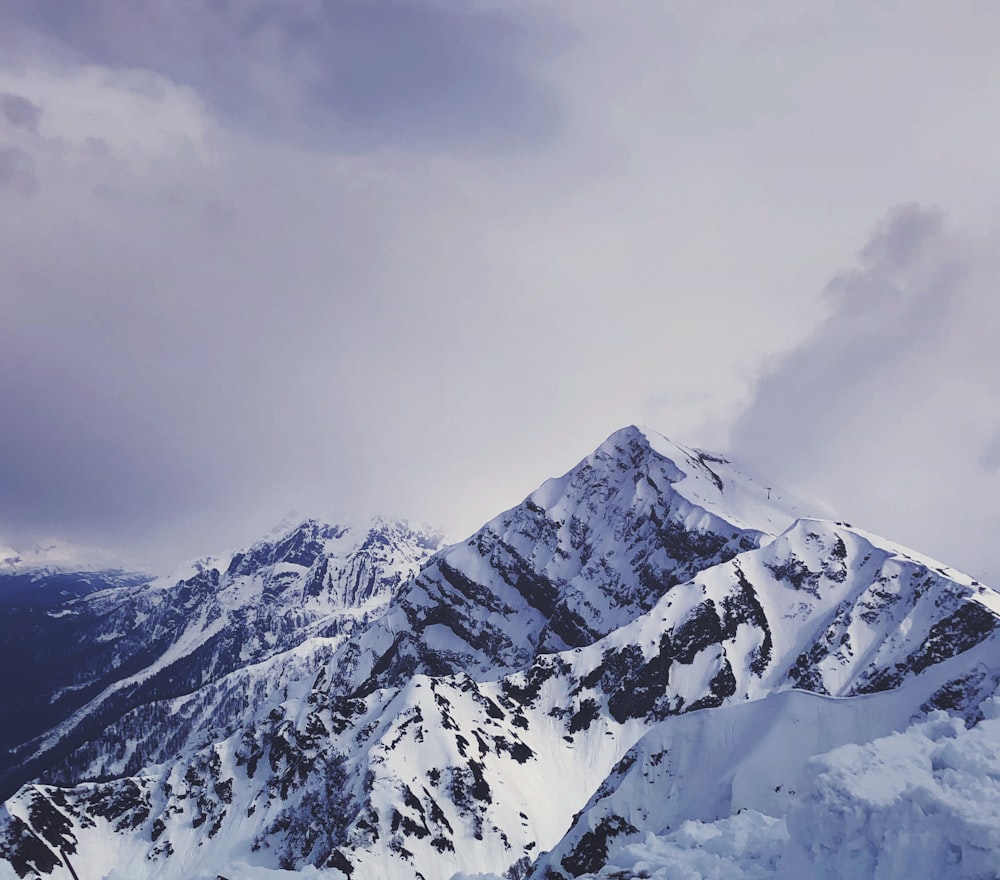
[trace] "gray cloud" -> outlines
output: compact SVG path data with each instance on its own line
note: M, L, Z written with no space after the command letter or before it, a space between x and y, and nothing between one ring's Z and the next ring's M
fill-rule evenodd
M196 89L223 117L266 138L287 139L314 147L358 150L390 144L492 153L533 147L552 136L558 124L558 105L529 70L539 51L538 39L498 6L492 8L410 0L259 0L240 2L177 4L168 0L147 0L124 4L110 0L85 0L70 4L55 0L14 0L0 17L10 33L26 30L50 40L82 60L115 68L149 68Z
M800 479L814 470L823 450L840 442L839 433L858 405L858 391L876 385L925 345L946 320L960 267L947 260L928 268L926 252L934 249L941 235L940 213L912 205L896 210L859 253L859 266L834 278L825 292L833 310L814 335L787 355L757 381L752 406L733 431L735 444ZM772 442L776 429L783 436L780 444Z
M5 189L24 197L30 197L36 194L40 186L36 171L34 160L30 154L21 148L8 146L0 146L0 189Z
M986 560L977 548L1000 524L1000 516L989 500L999 488L995 472L987 476L1000 426L1000 355L990 342L1000 313L994 303L993 264L967 238L947 232L939 211L911 205L895 210L859 253L857 268L837 275L826 290L830 313L811 336L773 363L758 379L751 403L733 429L732 446L782 480L826 499L833 509L863 525L983 574L1000 575L1000 563ZM942 518L955 517L954 527L941 527Z
M602 0L581 0L543 13L531 0L457 6L432 0L401 2L12 2L0 4L0 88L43 109L34 129L7 124L8 144L29 158L41 186L30 201L9 199L0 219L0 537L52 534L127 550L166 563L253 539L290 509L321 514L401 513L438 522L459 538L629 422L648 422L681 441L724 450L732 420L753 384L755 366L791 350L798 366L761 388L748 456L776 466L776 480L836 474L834 507L869 524L955 561L986 560L992 543L966 523L992 523L980 459L996 432L995 297L986 296L998 190L989 107L1000 101L994 56L1000 32L993 12L948 12L932 1L873 8L835 5L816 15L795 2L704 8L641 1L626 16ZM816 296L885 206L919 197L983 236L979 249L924 210L903 211L822 299ZM938 510L912 529L895 512Z
M35 130L41 114L41 108L23 96L10 93L2 93L0 97L0 112L11 126Z
M979 463L982 468L989 473L994 473L1000 470L1000 432L996 432L998 433L987 442L981 452L979 459Z

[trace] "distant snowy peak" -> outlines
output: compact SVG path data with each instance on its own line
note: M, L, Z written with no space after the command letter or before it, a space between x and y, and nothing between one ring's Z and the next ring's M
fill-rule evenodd
M218 560L202 559L188 566L183 577L122 585L122 589L106 589L52 610L25 608L5 622L6 648L27 668L34 668L34 677L6 684L14 703L32 707L6 741L0 736L0 790L38 774L69 754L69 763L60 773L77 772L95 760L91 753L106 746L103 738L119 735L116 725L124 719L143 735L130 734L128 747L114 747L136 762L157 756L164 741L176 749L183 741L174 718L162 715L162 702L213 685L235 671L284 655L294 667L293 651L313 639L333 641L364 627L382 614L401 586L435 551L441 539L434 532L379 518L357 529L308 519L285 532ZM215 722L222 730L242 719L241 696L215 712ZM44 721L57 698L63 722L49 730ZM72 754L89 741L90 751L74 758ZM49 643L31 634L43 630Z
M332 524L313 519L307 519L286 531L233 555L224 573L224 580L233 581L252 576L266 577L270 582L297 582L303 603L327 602L334 607L349 607L361 605L378 596L388 597L388 592L399 586L419 568L441 545L441 534L425 527L412 527L406 522L377 518L363 525Z
M281 562L309 567L321 556L345 558L355 552L376 546L404 548L410 546L422 549L416 555L421 556L440 547L442 539L439 531L426 526L411 526L407 521L376 517L366 522L329 523L315 518L308 518L293 524L288 524L235 556L242 558L240 563L232 562L230 567L252 568Z
M313 519L307 519L279 533L257 542L247 549L234 554L227 568L227 574L236 576L249 574L267 566L283 563L309 568L322 556L337 555L353 548L357 540L353 530L346 526L326 523Z
M336 605L350 605L364 600L385 587L399 584L415 572L426 559L440 548L443 540L440 531L425 525L412 526L407 521L376 517L367 521L355 523L332 523L313 518L296 521L286 520L253 545L218 556L208 556L182 565L171 574L157 579L154 586L160 589L173 589L178 583L205 577L216 577L221 589L244 581L263 580L275 585L296 583L299 598L303 602L324 598L334 600ZM356 581L352 587L344 579Z
M0 546L0 576L19 575L33 575L44 576L49 574L112 571L122 570L112 554L101 549L86 547L66 541L50 539L25 546L18 550L7 546Z
M41 608L53 606L89 595L103 590L121 588L149 582L152 577L146 573L124 570L109 553L61 541L50 540L18 550L8 547L0 547L0 603Z

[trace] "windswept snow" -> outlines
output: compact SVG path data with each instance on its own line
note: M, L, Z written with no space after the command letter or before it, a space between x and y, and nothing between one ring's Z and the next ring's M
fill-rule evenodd
M896 733L824 752L802 766L795 790L768 812L748 807L713 821L685 820L672 830L648 833L612 851L605 869L586 877L662 880L794 880L805 877L821 880L942 880L996 880L1000 867L1000 699L985 704L986 718L972 729L941 711Z

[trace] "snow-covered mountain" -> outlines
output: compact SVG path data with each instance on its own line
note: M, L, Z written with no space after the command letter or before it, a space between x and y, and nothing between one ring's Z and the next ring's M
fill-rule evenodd
M138 584L150 580L149 576L117 567L110 553L60 541L51 540L30 545L19 550L0 545L0 606L31 606L56 605L106 588Z
M4 683L4 717L0 787L7 789L41 773L64 783L84 774L112 774L111 764L131 772L152 758L163 758L190 732L199 733L199 725L165 709L164 699L185 696L204 701L230 673L276 657L293 662L289 651L305 642L340 637L383 613L392 594L438 546L440 537L399 523L377 522L362 530L307 521L285 533L221 560L202 560L185 568L184 577L109 583L98 592L57 605L16 605L2 615L3 638L0 642L4 667L21 671ZM245 709L245 699L218 694L211 715L216 727L234 724ZM141 734L124 752L122 726L140 728Z
M78 572L95 572L114 570L114 557L107 551L83 546L65 541L52 539L47 541L35 542L16 550L10 547L0 545L0 576L28 574L40 577L55 573Z
M447 878L472 874L551 880L587 875L688 877L897 876L905 840L890 827L911 796L956 818L921 865L950 865L948 877L982 877L981 866L1000 863L1000 845L957 806L950 771L999 778L1000 594L936 562L843 523L822 520L722 457L679 446L652 432L626 427L561 478L551 480L465 541L443 548L434 534L382 520L363 530L308 521L224 559L204 561L177 578L120 584L47 607L17 609L3 641L5 668L25 671L4 693L3 774L7 800L0 815L0 877L61 876L72 866L81 877L277 877L296 871L334 878ZM900 782L904 762L938 755L919 797ZM906 739L899 767L884 770L891 801L880 802L879 775L894 736ZM870 840L851 824L852 810L869 818ZM1000 805L1000 781L982 797Z

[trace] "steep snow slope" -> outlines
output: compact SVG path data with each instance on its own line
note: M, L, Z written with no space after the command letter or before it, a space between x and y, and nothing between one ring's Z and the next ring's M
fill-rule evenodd
M461 671L488 678L526 666L536 655L587 645L647 611L667 591L702 570L769 541L793 520L793 511L780 499L768 500L766 488L719 457L677 446L658 435L632 427L616 432L594 452L561 478L549 480L519 505L493 519L471 538L440 553L405 587L388 615L378 624L381 636L368 639L374 653L365 654L363 646L345 662L360 676L371 674L370 688L418 670L440 675Z
M9 721L3 726L0 786L9 794L17 783L42 773L66 781L104 774L112 764L134 771L147 761L163 758L163 743L180 744L184 716L164 716L162 701L195 692L224 678L228 673L277 655L316 636L331 637L361 625L384 610L394 590L437 548L439 538L400 523L377 522L361 530L310 521L223 561L198 562L183 580L164 579L136 585L118 585L54 608L20 607L3 616L0 655L5 667L21 670L21 675L5 682L0 709ZM220 698L215 723L223 728L235 722L246 708L243 696Z
M610 856L601 871L581 877L719 880L797 880L802 877L835 880L846 878L906 878L910 880L991 880L997 876L997 855L1000 845L1000 701L995 698L984 702L985 718L972 728L938 710L911 724L896 718L900 732L847 744L820 754L802 765L793 761L796 773L793 785L778 785L761 810L746 806L715 820L689 819L657 833L632 832L613 842ZM772 779L789 777L776 750L772 755L734 756L737 763L771 771ZM879 708L898 709L906 703L881 694L864 700L843 701L833 715L853 714L855 703L871 702ZM682 771L670 784L669 792L696 791L697 781ZM783 751L795 743L798 730L792 728L774 742ZM832 716L821 701L808 712L826 723ZM646 792L646 806L653 806L647 784L634 793ZM672 739L660 758L676 749L677 739ZM720 787L707 780L707 791L717 795ZM638 817L640 826L649 818L649 811ZM657 791L666 787L662 776L656 783ZM876 713L877 726L888 726ZM824 730L814 723L809 730Z
M70 860L82 876L251 877L316 868L329 878L408 877L445 880L457 871L524 874L544 849L534 875L599 870L616 845L634 846L639 831L662 832L690 818L724 822L735 809L753 809L757 828L773 829L783 817L766 818L800 777L809 755L846 742L870 740L937 706L976 724L999 680L997 594L939 564L848 526L812 519L722 459L630 427L617 433L564 477L549 482L467 541L434 554L415 537L393 537L377 564L352 564L358 543L319 523L273 539L182 581L145 587L98 626L133 643L124 609L176 611L174 629L160 626L165 647L146 665L175 689L137 691L139 702L113 714L107 731L48 770L48 783L21 787L0 824L0 853L16 871L48 875ZM76 715L78 729L106 704L98 700ZM783 751L791 731L799 748Z
M792 788L804 758L840 742L865 741L947 696L976 669L997 667L996 636L910 676L906 689L838 700L791 693L746 703L751 688L772 666L787 688L800 642L774 648L768 667L737 679L740 691L717 693L720 651L740 670L760 642L744 639L724 631L725 612L709 625L701 602L672 600L676 590L702 597L702 583L681 585L647 614L592 646L537 658L529 670L489 683L465 676L413 677L405 687L346 699L330 694L325 679L292 681L237 735L135 779L63 792L38 787L20 794L11 807L24 818L33 807L41 822L61 827L70 846L94 850L87 863L98 876L138 854L176 877L211 866L221 874L233 852L258 852L259 863L294 867L304 861L351 868L357 876L404 876L411 866L429 880L455 872L503 869L556 845L543 870L562 852L561 874L599 868L603 841L642 824L639 815L652 814L656 831L687 818L712 818L742 807L761 808ZM944 607L952 594L974 601L974 587L941 578L928 600ZM705 574L710 581L754 554L788 562L782 539ZM617 762L618 768L560 844L561 831ZM729 700L733 707L669 717L685 710L675 687L706 708ZM85 829L96 811L121 830L112 836ZM802 590L791 582L775 582L772 591L795 599ZM843 587L835 569L830 585L863 598L860 582ZM650 729L630 757L618 762L628 747ZM892 656L906 658L913 650L906 642ZM794 525L789 535L818 527L808 523ZM973 716L978 706L974 700L961 707ZM672 646L664 664L664 643ZM620 776L632 787L615 785ZM739 645L748 653L738 662Z
M964 680L970 669L1000 667L1000 637L995 633L976 648L924 670L895 689L848 699L827 697L797 690L774 693L758 701L732 703L713 711L696 712L664 720L643 736L605 779L559 844L539 861L532 876L546 880L597 872L607 864L616 864L614 855L645 839L648 834L667 835L689 820L711 823L747 810L783 820L790 810L799 810L811 759L845 743L864 743L906 728L914 720L935 712L956 681ZM988 701L973 699L952 707L978 717Z

